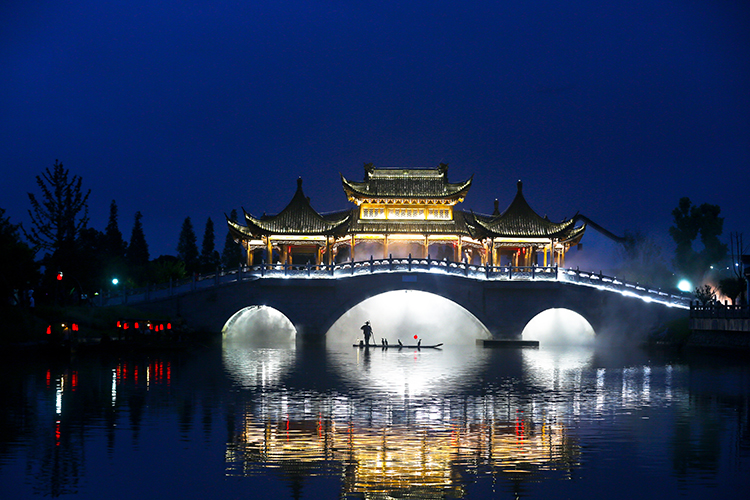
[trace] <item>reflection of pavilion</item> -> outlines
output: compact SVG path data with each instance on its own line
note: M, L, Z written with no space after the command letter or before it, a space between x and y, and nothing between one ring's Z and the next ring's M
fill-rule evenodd
M557 223L537 214L525 201L520 180L516 196L504 212L500 212L496 201L493 214L484 215L455 208L468 194L472 179L456 183L448 182L446 163L434 168L377 168L367 163L363 181L357 182L342 178L343 189L354 208L327 214L318 213L303 192L301 178L292 200L280 213L257 218L245 212L245 226L228 219L229 230L247 251L248 265L267 263L329 265L336 262L407 256L479 263L486 265L509 265L520 266L564 264L565 251L580 241L585 229L574 217Z
M286 476L301 476L339 471L343 474L344 493L364 493L367 498L398 498L418 492L420 498L462 497L463 492L465 474L504 474L515 480L523 480L539 470L560 469L567 470L577 462L579 451L559 423L534 422L521 409L496 407L492 398L468 398L449 408L429 404L412 410L406 424L388 415L394 407L375 417L362 414L387 405L376 404L369 408L360 402L307 394L306 401L290 402L288 394L266 400L267 405L284 405L287 412L265 408L260 411L269 418L262 422L249 413L243 415L234 434L229 436L226 455L228 475L251 475L279 467ZM334 417L349 413L348 418Z

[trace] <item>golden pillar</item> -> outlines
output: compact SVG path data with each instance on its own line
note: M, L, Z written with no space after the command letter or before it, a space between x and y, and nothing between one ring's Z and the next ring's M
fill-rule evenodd
M385 234L384 236L383 247L383 259L387 259L388 257L388 234Z
M556 253L555 244L555 240L553 239L550 244L550 266L554 267L556 262L556 258L555 251Z
M272 244L270 238L270 236L266 236L267 248L267 263L269 266L273 264L272 257Z
M462 260L462 238L463 237L459 236L457 241L457 245L456 249L457 251L457 255L453 259L457 262L461 262Z
M350 240L350 261L353 262L354 262L355 239L354 235L351 235Z

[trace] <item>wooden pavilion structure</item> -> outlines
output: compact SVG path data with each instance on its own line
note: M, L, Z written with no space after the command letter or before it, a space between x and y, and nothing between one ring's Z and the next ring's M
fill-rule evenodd
M258 259L267 264L330 264L337 262L397 257L430 258L498 266L564 265L565 252L580 241L586 226L578 223L576 217L556 223L537 214L526 201L519 180L516 196L505 211L499 212L497 199L493 214L474 214L457 208L469 191L473 178L457 183L448 182L446 163L434 168L379 168L366 163L363 181L357 182L341 177L342 187L353 208L328 214L316 212L303 192L301 178L297 182L297 190L288 205L280 213L256 218L244 211L245 226L227 218L230 233L246 248L248 265L259 264Z

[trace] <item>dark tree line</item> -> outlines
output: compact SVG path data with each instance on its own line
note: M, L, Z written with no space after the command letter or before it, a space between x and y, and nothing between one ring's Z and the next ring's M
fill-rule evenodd
M69 172L57 159L52 168L48 168L35 178L39 193L29 193L31 226L28 230L11 222L0 207L0 300L2 304L28 304L29 291L34 290L36 300L68 305L90 300L95 293L113 289L113 277L119 280L118 286L139 286L183 278L194 272L212 272L222 265L236 267L240 258L229 259L230 255L240 256L241 246L228 236L221 256L215 247L215 234L213 222L209 217L206 223L200 253L197 246L196 237L189 216L184 222L180 237L177 256L163 255L151 260L143 228L143 214L139 211L135 212L129 241L125 240L119 226L119 214L116 200L111 200L108 221L103 232L89 226L88 207L89 190L84 190L82 178Z

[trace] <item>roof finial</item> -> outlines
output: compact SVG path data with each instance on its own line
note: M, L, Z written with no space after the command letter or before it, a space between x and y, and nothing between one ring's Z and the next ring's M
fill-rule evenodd
M517 182L517 188L520 193L522 190L522 181L519 179Z
M299 177L298 177L297 181L297 185L298 189L302 187L302 180L301 176Z
M493 215L498 215L500 214L499 209L499 202L497 198L494 201L494 208Z

